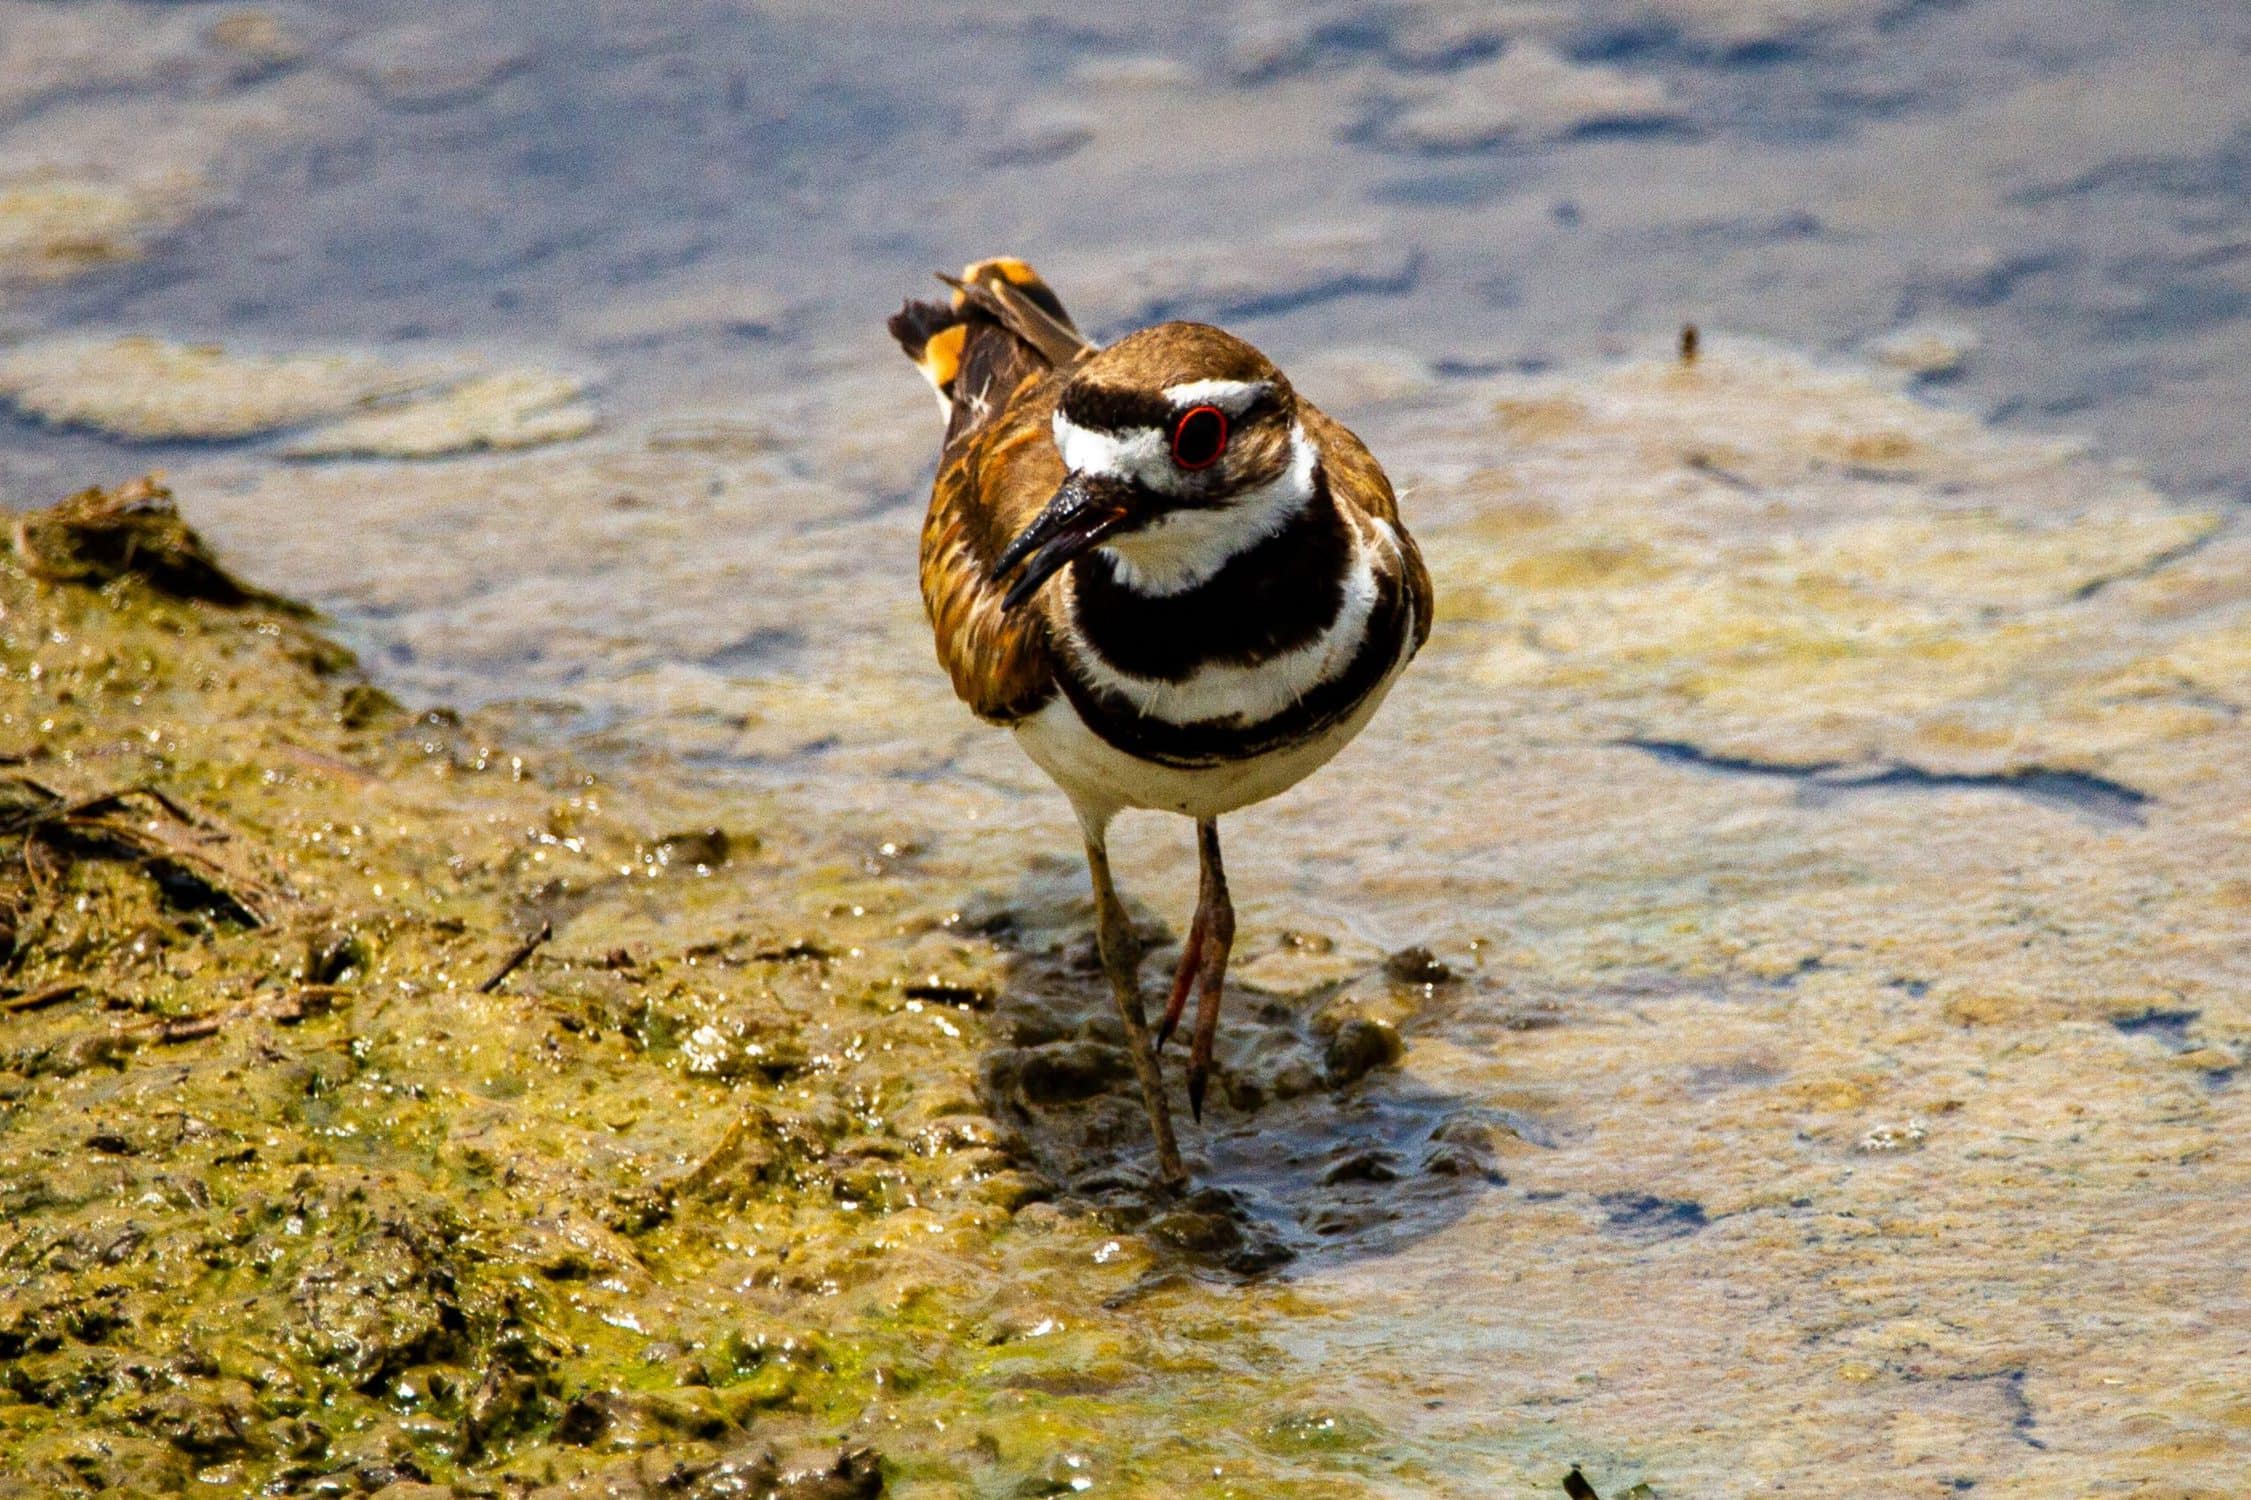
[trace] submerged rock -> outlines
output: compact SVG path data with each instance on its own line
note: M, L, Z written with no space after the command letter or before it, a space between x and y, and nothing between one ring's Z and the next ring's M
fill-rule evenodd
M597 428L600 417L587 397L585 384L573 377L539 369L519 369L474 376L433 393L324 424L291 441L284 450L288 457L303 459L344 458L428 458L486 450L507 451L581 438Z
M340 353L261 355L140 336L105 339L73 336L0 350L0 394L27 414L52 424L87 427L136 441L242 438L295 426L428 381L433 372L408 370L369 356Z
M133 256L142 235L158 217L144 197L116 184L88 181L0 182L0 279L54 280Z
M0 351L0 395L28 415L55 425L89 428L133 441L232 441L303 428L282 450L286 456L307 459L354 457L430 458L482 450L517 450L584 436L599 424L584 381L536 367L481 371L463 358L407 362L348 352L261 354L137 335L117 338L69 337L38 341Z
M1358 1081L1372 1071L1396 1063L1404 1053L1404 1043L1395 1028L1377 1020L1354 1016L1342 1022L1329 1037L1323 1053L1324 1070L1332 1086L1344 1086Z

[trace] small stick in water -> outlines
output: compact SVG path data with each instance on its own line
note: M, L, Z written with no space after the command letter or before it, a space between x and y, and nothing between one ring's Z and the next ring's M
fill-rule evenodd
M506 959L495 972L478 986L478 993L491 993L552 936L552 920L543 920L538 930Z
M219 1033L227 1018L224 1014L214 1012L195 1016L179 1018L159 1023L153 1034L153 1039L160 1044L175 1044L204 1038Z

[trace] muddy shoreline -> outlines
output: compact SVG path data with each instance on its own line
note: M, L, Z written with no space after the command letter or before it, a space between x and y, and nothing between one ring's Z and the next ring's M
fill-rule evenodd
M101 540L33 517L37 580L0 544L0 948L0 1493L751 1492L871 1450L896 1497L1550 1495L1576 1462L1599 1493L2237 1497L2245 1468L2251 1108L2251 303L2251 10L2029 0L1630 0L1620 3L886 9L736 0L657 7L0 0L0 528L79 487L163 467L216 563L151 512ZM963 713L932 664L913 569L937 428L880 319L938 271L1000 250L1029 256L1098 338L1187 315L1247 336L1382 457L1439 587L1433 638L1365 735L1308 784L1229 821L1240 930L1192 1201L1153 1200L1088 932L1069 809L1012 745ZM1112 854L1159 971L1196 879L1190 839L1156 817L1120 820Z
M766 462L645 444L295 476L181 501L229 542L215 561L146 488L31 517L1 579L12 946L0 994L0 1450L29 1492L342 1493L428 1482L475 1494L727 1493L796 1470L914 1498L1061 1493L1461 1497L1548 1491L1578 1462L1599 1491L1697 1495L1812 1486L2047 1493L2228 1494L2246 1421L2239 1348L2246 1114L2251 532L2240 509L2174 500L2067 441L2018 439L1923 398L1905 373L1829 364L1707 328L1700 347L1525 377L1366 368L1362 402L1402 465L1442 602L1431 642L1370 734L1309 787L1238 821L1244 927L1189 1199L1156 1197L1063 809L945 696L905 585L823 618L824 677L649 666L570 597L667 630L732 631L788 605L741 580L912 553L882 510L785 548ZM338 538L263 555L255 582L357 573L423 601L414 640L463 658L536 636L577 693L628 709L592 732L521 699L463 715L401 707L412 673L358 670L310 618L225 572L274 519L360 517L421 541L410 578ZM1124 887L1162 973L1189 875L1178 831L1153 818L1122 829ZM508 566L589 568L552 597L487 592ZM729 532L677 464L743 487ZM823 1473L869 1449L880 1471Z

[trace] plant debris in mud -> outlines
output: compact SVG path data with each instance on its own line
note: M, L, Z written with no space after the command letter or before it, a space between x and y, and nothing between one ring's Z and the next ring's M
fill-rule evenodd
M209 912L250 927L262 926L274 894L243 864L234 835L207 816L195 814L154 785L134 785L70 798L27 775L0 771L0 862L18 868L31 897L29 911L7 913L13 944L0 961L1 973L45 916L71 864L88 859L116 859L146 872L171 906L184 910Z

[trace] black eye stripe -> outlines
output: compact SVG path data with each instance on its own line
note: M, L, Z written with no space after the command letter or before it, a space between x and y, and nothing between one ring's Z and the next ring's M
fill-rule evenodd
M1195 406L1212 403L1193 402L1177 407L1157 394L1090 386L1066 388L1059 405L1064 416L1079 427L1119 434L1135 429L1154 428L1171 435L1180 417ZM1239 411L1225 412L1231 429L1239 430L1277 409L1279 403L1275 391L1265 388Z
M1080 427L1116 433L1138 428L1158 427L1169 431L1174 414L1169 403L1157 396L1093 387L1073 387L1064 393L1062 409L1066 417Z

